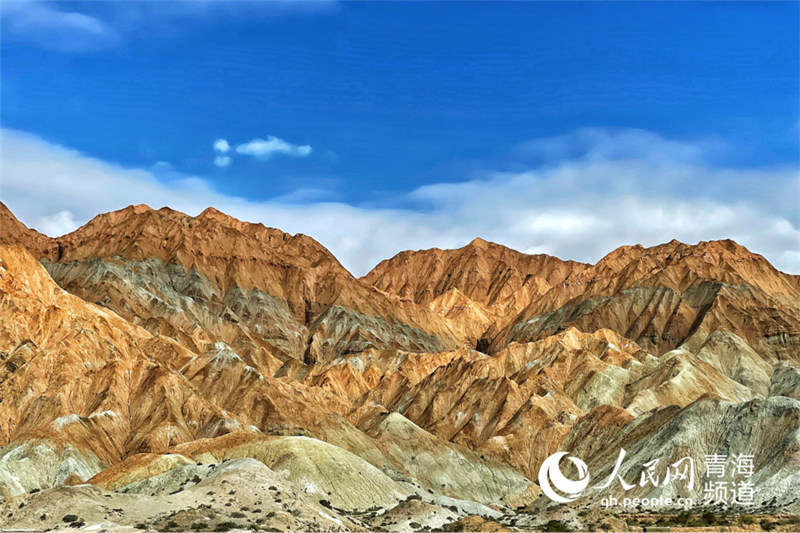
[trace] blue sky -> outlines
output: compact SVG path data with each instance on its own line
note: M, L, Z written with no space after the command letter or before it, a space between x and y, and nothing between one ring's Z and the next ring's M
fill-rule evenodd
M95 213L140 201L184 205L187 212L215 202L239 215L318 238L358 274L403 247L460 246L478 234L529 252L545 252L591 261L621 244L731 237L764 254L780 268L800 272L798 219L799 3L567 3L545 2L482 3L100 2L58 3L13 0L3 5L1 118L5 144L19 149L3 158L6 167L29 176L5 174L2 197L25 221L53 234L69 230ZM31 174L57 187L79 186L68 181L82 164L100 165L109 191L92 198L47 197L25 185ZM358 220L347 236L330 230L331 218ZM640 214L608 223L622 204ZM121 188L131 172L149 186ZM365 232L362 224L399 226L403 229ZM645 216L660 209L661 220ZM162 193L141 194L151 186Z

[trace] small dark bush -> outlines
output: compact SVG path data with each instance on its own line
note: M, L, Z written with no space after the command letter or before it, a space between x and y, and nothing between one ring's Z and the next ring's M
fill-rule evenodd
M717 521L717 517L713 512L707 511L702 514L702 519L705 524L710 525L714 525Z
M548 532L570 532L571 530L565 522L557 520L550 520L543 526L543 531Z
M220 523L215 526L214 531L217 532L226 532L239 527L235 522L226 521Z
M452 522L442 525L442 531L447 532L459 532L464 530L464 524L460 520Z
M72 514L67 514L69 515L65 515L62 519L62 522L67 523L71 523L76 521L79 520L79 516Z

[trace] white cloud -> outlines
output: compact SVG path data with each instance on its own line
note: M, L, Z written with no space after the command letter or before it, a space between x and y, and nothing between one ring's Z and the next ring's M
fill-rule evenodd
M313 148L308 145L295 145L274 136L268 136L266 140L262 139L254 139L249 142L237 145L235 150L239 154L248 155L263 159L267 159L276 154L279 154L296 157L305 157L311 154Z
M228 167L232 160L231 157L225 156L217 156L214 160L214 164L219 167Z
M39 221L36 229L45 234L55 236L67 233L80 225L74 220L73 215L70 211L64 210L53 214L41 217Z
M226 153L231 149L230 145L226 139L219 139L214 142L213 147L216 152Z
M599 158L578 154L529 172L488 174L485 179L423 186L402 198L425 209L398 209L366 208L328 201L287 202L286 198L257 202L218 193L204 180L193 176L162 183L149 171L125 168L98 160L17 131L3 130L3 177L0 197L23 222L52 235L70 231L99 213L138 203L171 207L195 216L210 204L238 218L312 236L330 249L355 275L362 275L379 261L405 249L460 247L477 235L530 253L548 253L565 258L594 262L619 245L638 243L650 246L676 238L685 242L730 238L763 255L784 271L800 273L800 230L798 222L798 195L800 184L796 169L718 169L704 164L701 156L665 158L655 135L651 141L657 149L631 155L616 147L617 155Z

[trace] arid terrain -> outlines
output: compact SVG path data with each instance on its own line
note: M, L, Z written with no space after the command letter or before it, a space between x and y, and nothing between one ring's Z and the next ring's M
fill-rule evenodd
M384 261L359 280L315 239L240 221L211 208L194 217L169 209L139 205L100 215L70 234L53 239L23 225L0 203L0 527L16 529L367 531L637 531L658 526L683 531L797 531L800 511L800 276L778 272L767 260L732 241L621 246L593 265L523 253L477 238L461 249L406 251ZM557 451L580 460L587 470L563 458L563 478L593 482L575 491L555 491L570 502L555 501L542 492L540 468ZM607 505L608 498L647 500L627 507ZM692 500L688 508L663 503L665 498ZM724 475L713 469L714 457L726 464ZM692 482L676 473L692 465Z

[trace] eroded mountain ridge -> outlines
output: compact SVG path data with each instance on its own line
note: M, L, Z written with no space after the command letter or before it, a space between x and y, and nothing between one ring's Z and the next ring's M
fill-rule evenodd
M770 448L757 459L756 477L761 483L760 505L796 510L798 502L786 487L800 480L800 278L777 271L763 258L730 241L620 247L593 265L522 253L478 239L461 249L402 252L357 280L323 246L310 238L239 221L210 208L194 218L172 210L135 206L99 216L72 233L53 240L26 227L0 203L0 381L0 496L15 507L21 499L45 508L71 490L90 500L111 489L115 498L152 498L152 517L91 517L94 521L120 524L191 512L206 504L196 486L232 483L247 487L264 479L293 495L291 505L271 499L276 528L358 529L379 526L378 517L355 517L355 510L404 508L417 505L441 523L465 514L492 516L547 504L536 483L539 466L553 451L564 450L583 457L593 472L609 472L621 446L642 463L654 449L665 457ZM42 525L40 516L17 511L4 519L15 526ZM663 487L638 487L637 496L660 494ZM176 489L194 499L164 498ZM701 500L702 483L688 492ZM222 474L207 465L226 465Z

